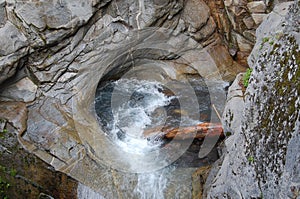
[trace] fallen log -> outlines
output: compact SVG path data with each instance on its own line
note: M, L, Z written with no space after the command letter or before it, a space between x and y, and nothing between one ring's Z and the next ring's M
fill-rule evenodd
M147 139L147 137L158 136L167 139L186 139L195 138L216 137L224 137L223 128L221 124L219 123L203 123L192 126L182 127L158 127L150 129L144 130L144 135Z

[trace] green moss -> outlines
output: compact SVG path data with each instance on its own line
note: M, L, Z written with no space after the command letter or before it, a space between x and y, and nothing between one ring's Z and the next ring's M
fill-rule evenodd
M248 162L251 163L255 162L254 161L254 157L253 156L249 156L248 158Z
M10 183L7 182L7 180L0 176L0 198L4 199L8 199L8 196L7 196L10 186L11 186Z
M231 135L233 134L231 132L227 132L225 133L226 137L232 136Z
M244 87L246 87L247 88L249 84L249 80L252 72L252 69L247 69L247 70L243 77L243 83Z
M8 132L8 130L6 129L2 129L4 130L0 131L0 138L4 138L5 136Z
M16 170L12 168L11 170L10 168L10 172L9 172L12 177L15 177L17 175L17 171Z
M263 44L264 43L268 42L270 38L268 37L264 37L262 40Z
M270 43L268 44L273 45L274 43L274 41L272 40L268 42Z

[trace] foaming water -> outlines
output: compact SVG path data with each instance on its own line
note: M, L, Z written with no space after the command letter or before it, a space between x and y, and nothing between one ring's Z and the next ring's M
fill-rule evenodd
M174 167L168 167L168 168L151 173L139 174L138 176L138 180L135 190L134 188L134 193L141 199L164 199L164 191L167 187L168 180L167 175L170 171L174 169Z
M79 182L77 189L77 198L80 199L105 199L101 194L94 191L88 187L80 183Z
M144 153L152 150L158 147L162 144L162 140L158 136L146 139L143 135L145 128L152 126L157 126L165 124L167 114L164 108L169 105L174 97L168 97L162 93L163 87L158 82L132 79L122 79L108 84L103 87L96 99L96 104L99 103L102 115L99 116L99 119L106 129L107 133L118 146L123 150L127 152L143 154ZM105 100L111 103L101 103ZM104 114L109 116L107 118L103 117Z

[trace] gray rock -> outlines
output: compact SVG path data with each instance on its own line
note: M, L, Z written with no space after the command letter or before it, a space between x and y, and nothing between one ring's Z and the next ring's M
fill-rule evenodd
M0 97L6 99L13 99L18 101L29 102L33 102L36 97L37 89L38 87L27 77L24 78L14 84L9 86L8 88L4 88L4 89L0 91Z
M4 26L6 22L7 18L6 14L6 10L5 6L6 4L5 0L1 0L0 3L0 28Z
M248 29L254 28L255 24L254 19L253 21L252 17L246 16L248 17L243 18L243 21L247 28Z
M117 169L126 171L132 167L142 168L135 162L129 162L124 154L110 142L100 126L94 113L94 104L95 89L102 76L118 78L130 71L138 72L135 66L151 63L151 67L139 73L141 78L156 78L164 83L187 74L199 74L204 77L216 80L232 80L236 73L241 70L240 66L232 59L216 33L216 24L210 13L208 6L202 1L159 1L155 0L135 1L57 1L52 1L10 1L6 6L7 20L0 30L5 40L2 41L0 63L0 83L11 77L5 84L5 89L1 90L2 100L24 101L29 104L28 109L28 118L26 131L18 136L18 140L26 150L36 155L59 171L64 172L82 183L101 193L106 198L141 198L142 184L137 186L139 176L111 169L111 165L116 165ZM194 169L177 169L166 175L168 190L161 194L170 198L179 193L181 198L191 198L191 186L190 179ZM205 49L195 40L207 43ZM153 158L145 156L151 164ZM140 176L145 184L149 180ZM10 39L12 33L17 36ZM11 30L8 35L5 30ZM149 190L142 190L150 194ZM196 40L191 37L193 33ZM141 194L133 193L134 190ZM163 27L168 29L158 29Z
M254 13L252 14L251 15L251 16L253 19L256 25L260 25L264 19L265 16L266 18L266 14L258 13Z
M277 38L273 44L268 44L268 48L261 48L254 57L253 71L250 79L250 83L246 91L245 100L244 118L239 132L230 137L226 142L227 151L224 155L224 159L221 166L217 166L219 170L208 187L207 194L207 198L289 198L298 197L300 187L299 164L300 160L299 149L300 146L299 137L300 118L299 99L300 88L299 83L299 60L300 54L299 43L300 32L296 25L299 21L300 11L300 5L295 1L292 8L288 9L289 13L286 16L285 27L284 26L285 35ZM268 23L270 29L262 34L266 36L272 37L273 29L282 29L278 23ZM270 15L267 20L271 20L274 15ZM256 46L261 44L257 41ZM295 20L286 20L290 18Z
M27 39L20 30L11 23L9 22L8 22L1 28L0 29L0 33L1 37L0 44L0 57L8 55L18 51L20 49L24 47L28 44L27 41Z
M244 99L245 97L242 88L239 83L243 80L244 73L239 73L233 83L229 88L227 98L226 105L223 112L222 121L223 125L225 128L225 132L229 132L231 134L238 133L240 130L241 124L243 117L243 112L245 104Z
M259 55L260 49L266 45L267 47L268 42L263 42L264 38L268 38L268 39L272 40L273 37L277 37L280 38L283 34L284 25L285 21L285 16L287 15L288 9L289 6L292 5L292 2L287 2L285 3L278 4L274 7L274 11L269 14L263 22L257 29L256 32L256 36L257 40L255 41L259 43L259 44L254 46L252 51L248 58L248 62L250 66L254 66L254 61ZM272 24L272 26L269 25Z
M190 34L195 40L200 42L206 39L214 33L216 29L216 25L212 17L210 17L207 22L205 26L198 31L194 33L190 33Z
M240 50L240 51L245 52L251 52L252 49L254 45L251 41L247 39L243 36L239 34L234 34L236 38L237 44Z
M264 13L266 10L266 6L264 2L265 1L252 1L254 2L249 2L247 5L248 8L251 13Z
M203 0L198 1L194 0L188 0L183 11L182 18L187 24L189 32L195 32L201 29L207 22L210 16L210 12L209 8L205 3Z

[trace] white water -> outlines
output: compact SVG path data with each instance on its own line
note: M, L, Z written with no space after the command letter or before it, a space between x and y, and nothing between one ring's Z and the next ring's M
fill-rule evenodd
M167 180L167 175L172 168L167 168L162 170L151 173L139 174L138 177L138 182L136 187L134 191L134 193L138 195L138 198L143 199L163 199L164 197L164 192L167 187L168 179Z
M174 169L174 167L168 167L168 168L158 171L151 173L149 173L137 174L137 184L135 188L132 193L132 198L145 199L165 199L164 192L167 187L168 179L168 173ZM105 199L101 194L94 191L88 187L80 183L78 185L77 191L77 195L78 199Z
M143 137L143 133L145 128L152 125L158 126L159 125L164 124L166 114L163 107L169 105L173 97L168 97L159 91L163 89L157 82L145 81L146 80L141 81L133 79L122 79L114 82L115 86L113 91L111 100L112 104L111 104L113 116L113 122L110 127L112 136L115 143L121 147L123 151L142 154L158 147L163 143L158 139L154 138L150 140ZM159 109L160 111L159 117L152 117L152 114ZM117 136L120 132L125 135L123 139L119 139Z
M77 195L78 199L105 199L105 198L101 196L101 194L94 191L88 187L80 183L79 182L77 189Z
M110 103L103 103L107 105L111 108L112 114L107 124L109 131L107 135L123 150L132 153L145 154L146 156L148 151L154 150L161 146L162 142L161 140L154 138L150 140L143 137L143 133L144 129L150 126L157 126L165 124L167 114L164 107L169 105L174 97L167 97L160 91L164 89L158 82L150 81L130 79L122 79L112 83L115 89L112 92L111 98L109 98ZM145 173L137 174L137 183L134 190L128 190L132 196L132 198L147 199L165 199L165 192L171 183L169 177L170 173L172 173L172 166L161 170L150 173ZM79 183L78 190L78 199L103 199L104 197L87 187ZM190 118L182 116L181 119L184 123L188 124L199 123L199 121L195 121ZM103 101L103 96L97 96L96 101L100 100L100 105ZM177 194L177 188L174 198L182 192L180 188ZM176 187L185 186L185 185L179 183ZM217 86L218 88L222 88L222 86ZM214 92L218 93L218 89ZM122 136L119 135L121 131Z

